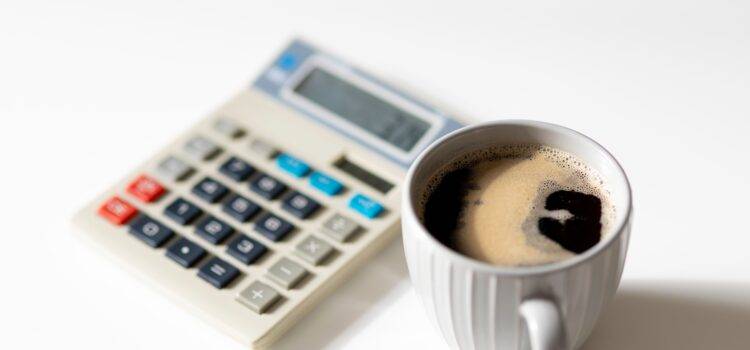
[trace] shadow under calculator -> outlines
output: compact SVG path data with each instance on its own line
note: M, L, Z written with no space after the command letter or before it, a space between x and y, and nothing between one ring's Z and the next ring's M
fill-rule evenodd
M682 350L715 349L729 350L738 349L750 349L750 284L704 283L685 282L671 283L661 282L659 283L634 283L623 285L600 319L592 334L582 349L586 350L605 349L610 350L639 349Z
M369 312L374 310L379 303L385 304L389 298L397 297L408 291L410 287L402 243L399 235L373 258L365 263L363 267L353 272L351 278L343 282L338 288L311 311L296 325L285 334L272 348L278 350L318 349L326 347L334 347L357 330L357 322Z

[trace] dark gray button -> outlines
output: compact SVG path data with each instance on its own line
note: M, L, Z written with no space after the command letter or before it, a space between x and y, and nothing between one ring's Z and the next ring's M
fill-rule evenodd
M168 247L166 255L175 262L184 267L188 268L192 266L206 254L205 250L191 241L185 238L180 238L180 239Z
M267 199L272 200L274 199L286 189L286 185L274 178L266 174L262 174L253 181L250 186L253 191Z
M359 228L358 224L352 220L339 214L336 214L326 221L325 221L321 229L322 232L339 242L344 242L350 238Z
M259 281L255 281L241 292L238 297L238 301L245 305L252 310L260 314L264 312L280 298L280 295L271 287Z
M304 260L314 265L319 265L334 252L334 248L326 242L314 236L310 235L296 246L295 252Z
M254 172L254 168L246 162L240 159L235 157L230 157L220 168L220 172L234 180L240 182L245 180Z
M198 207L182 198L178 198L168 206L165 210L165 215L181 225L188 225L199 216L201 215L202 211Z
M256 221L254 229L272 241L281 241L294 227L292 224L271 213L267 213L261 217L258 221Z
M157 171L159 175L168 180L173 181L179 181L183 180L189 176L193 171L193 170L189 165L182 161L177 158L170 156L161 162L157 167Z
M204 200L211 203L215 203L225 196L229 191L225 186L210 177L206 177L202 180L192 188L192 193Z
M316 201L312 199L307 196L295 191L291 193L285 198L283 203L282 208L288 212L299 218L304 219L308 217L314 213L320 206Z
M201 136L197 136L192 138L185 144L184 148L185 152L195 159L198 160L207 160L212 158L218 154L221 150L218 145L206 138Z
M213 244L219 244L232 234L234 230L226 223L211 216L209 216L200 221L196 227L196 233L204 239Z
M246 222L254 215L260 210L260 206L253 202L239 195L234 195L223 204L223 211L237 220L241 222Z
M220 289L226 286L239 275L239 270L228 263L216 257L214 257L201 267L197 275L217 288Z
M268 277L281 286L287 289L291 289L303 279L307 275L307 271L302 266L291 260L285 257L284 257L271 266L268 271Z
M145 215L141 214L129 225L129 232L150 246L155 248L159 247L172 237L173 231L155 220Z
M248 265L252 263L262 256L267 250L265 246L259 242L245 235L239 235L228 244L227 253L238 260Z

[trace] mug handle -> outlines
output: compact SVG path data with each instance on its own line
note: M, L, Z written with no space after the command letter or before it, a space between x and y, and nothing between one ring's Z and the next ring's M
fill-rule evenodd
M532 298L522 302L519 309L520 314L526 325L530 340L531 350L568 350L567 338L563 319L558 307L555 302L542 298Z

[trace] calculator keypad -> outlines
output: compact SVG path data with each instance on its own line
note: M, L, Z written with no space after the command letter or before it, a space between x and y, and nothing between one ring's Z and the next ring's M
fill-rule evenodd
M265 167L273 164L284 173L278 178L262 171L264 166L250 162L235 155L223 155L217 163L207 161L217 158L224 151L221 146L207 137L195 136L183 144L183 152L197 162L191 165L174 156L167 156L153 167L159 181L145 174L138 177L125 188L126 192L138 199L135 206L115 196L100 207L99 214L117 226L129 222L128 231L154 249L166 245L163 256L185 269L196 269L198 277L218 289L225 288L246 272L251 278L236 296L238 301L256 313L263 314L284 297L278 290L306 289L305 279L315 279L317 269L325 269L327 262L337 258L340 251L324 239L344 244L362 228L353 220L338 213L328 214L325 221L316 222L317 214L326 209L320 202L303 192L305 188L290 188L281 178L290 175L294 184L305 184L308 189L333 197L345 192L345 186L336 179L312 167L302 160L285 153L279 153L276 147L259 139L247 141L255 155L267 159ZM180 226L194 226L178 234L157 220L139 212L138 207L150 205L165 196L171 201L161 213ZM356 193L346 201L352 209L368 218L376 217L384 210L378 202ZM246 132L233 121L220 119L214 123L214 132L225 142L237 142ZM175 197L160 182L183 182L199 171L204 174L185 187L194 197L184 194L182 187L174 189ZM278 214L282 210L296 222L311 222L315 226L301 228L302 237L288 237L297 229L293 223ZM318 229L322 236L310 235L307 229ZM276 246L281 251L289 250L288 256L277 255ZM237 230L223 220L228 217L237 226ZM203 171L208 165L214 170ZM237 185L249 180L242 188ZM280 204L271 203L280 198ZM270 244L259 236L274 242Z

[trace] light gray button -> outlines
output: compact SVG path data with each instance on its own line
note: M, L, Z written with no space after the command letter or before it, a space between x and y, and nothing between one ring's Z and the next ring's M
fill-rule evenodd
M321 231L330 237L340 242L344 242L348 239L358 230L359 226L352 220L339 214L336 214L326 221L322 226Z
M303 267L291 260L284 257L269 268L268 273L269 278L283 287L287 289L290 289L298 283L307 275L307 271Z
M198 160L207 160L213 157L219 153L220 149L218 145L211 141L205 138L200 136L196 136L191 139L186 143L184 148L187 153L194 158Z
M172 156L170 156L161 162L157 167L157 172L163 177L171 181L178 181L182 180L186 178L192 173L193 169L189 165L182 161Z
M334 252L334 248L329 244L322 240L314 236L310 235L296 246L296 253L304 260L314 265L318 265Z
M231 139L238 138L244 134L244 130L238 124L231 120L222 118L217 120L214 124L214 129L219 133Z
M272 158L279 152L274 146L267 142L263 140L259 139L254 139L250 144L250 149L257 154L262 157L267 158Z
M262 313L266 310L281 297L273 288L259 281L255 281L241 292L238 297L238 301L257 313Z

